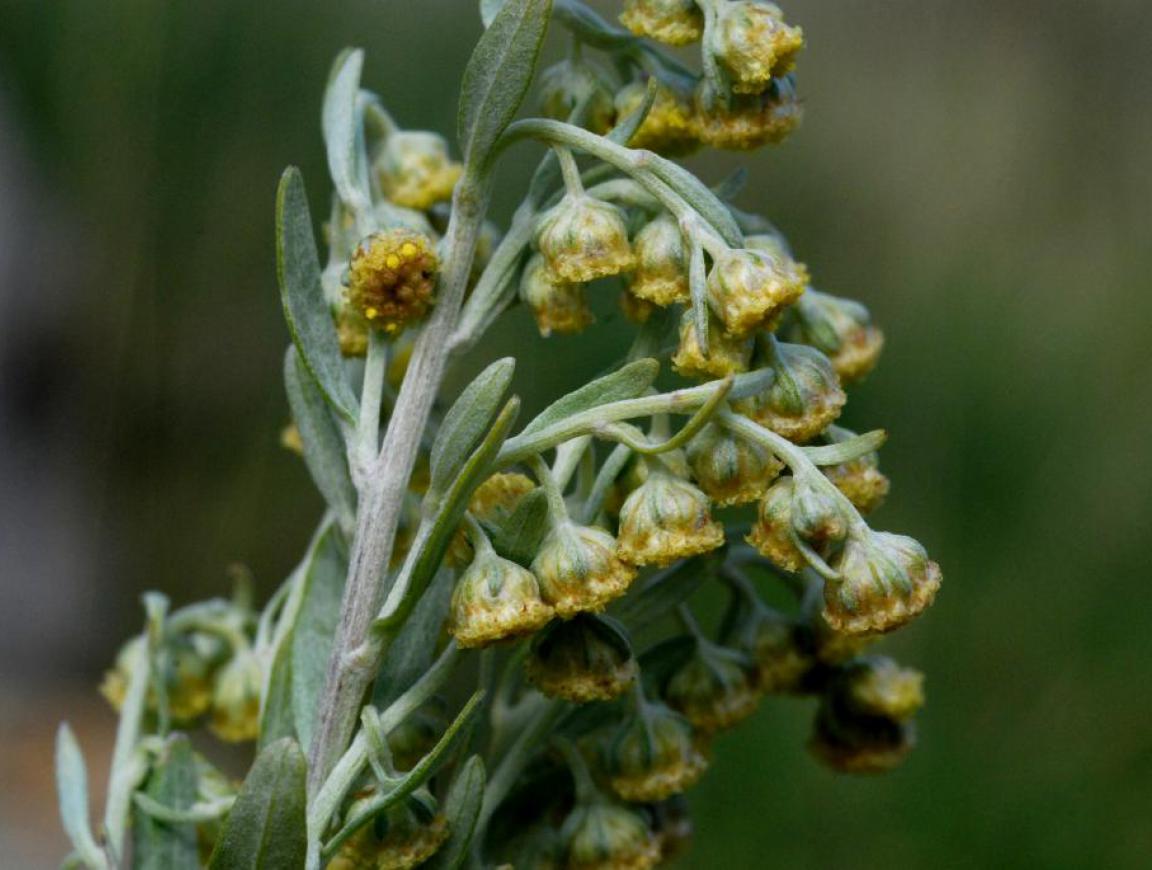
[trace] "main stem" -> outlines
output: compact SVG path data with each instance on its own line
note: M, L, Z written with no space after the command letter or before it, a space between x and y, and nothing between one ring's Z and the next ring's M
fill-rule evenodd
M390 561L405 494L428 418L442 381L449 353L450 339L461 308L488 196L487 184L478 180L474 172L466 172L453 197L452 215L442 250L443 263L437 304L417 341L379 452L365 476L341 612L320 705L318 721L309 752L309 796L316 794L351 739L365 695L377 668L353 663L351 653L362 645L385 596L385 570Z

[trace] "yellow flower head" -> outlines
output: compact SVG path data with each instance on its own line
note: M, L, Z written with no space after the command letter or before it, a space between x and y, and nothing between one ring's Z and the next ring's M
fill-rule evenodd
M698 139L711 147L729 150L747 150L781 142L798 126L802 117L802 108L790 79L775 79L762 94L732 96L727 105L711 96L703 83L697 91L693 117L695 134Z
M616 736L609 750L609 784L620 797L633 802L656 802L685 791L699 780L707 768L708 762L687 720L661 703L644 702L637 712L627 720Z
M808 563L797 545L792 528L792 503L794 487L792 476L780 478L768 488L760 502L757 519L746 540L777 567L790 572L798 572Z
M557 621L533 638L530 655L525 663L525 673L529 681L543 694L577 703L609 700L619 696L632 685L638 675L638 667L627 638L613 621L582 613L567 621Z
M734 403L736 410L791 441L801 443L811 440L838 417L846 401L846 396L828 359L819 351L804 345L778 343L772 364L777 374L772 384L765 392Z
M678 559L696 555L718 548L724 544L724 529L720 523L712 519L708 497L689 482L673 475L663 468L652 468L644 482L627 497L620 511L620 525L617 550L621 559L634 565L666 565Z
M837 562L833 565L840 577L825 581L823 616L833 630L846 634L868 634L889 632L905 624L925 610L933 601L941 585L941 573L938 565L929 559L923 547L911 537L869 530L849 537Z
M627 807L602 799L587 803L579 803L564 822L562 836L566 842L564 866L569 870L644 870L656 866L660 859L660 848L655 836L642 816Z
M654 102L644 120L629 142L630 147L650 150L668 157L688 155L699 148L692 103L664 84L658 84ZM620 90L615 97L617 117L623 119L642 105L646 95L647 85L641 82L633 82Z
M402 228L394 228L370 236L358 245L351 259L346 296L349 306L373 328L394 333L423 318L433 303L436 277L439 265L431 240L423 234Z
M792 259L777 258L761 250L741 249L727 249L714 263L708 275L709 302L724 324L727 332L738 337L744 337L768 325L787 306L796 300L804 291L806 275L797 270Z
M411 870L423 864L439 850L451 832L446 818L432 810L432 800L419 795L385 811L382 818L365 825L345 841L338 853L328 865L329 870ZM348 815L354 813L362 803L370 799L370 795L351 805Z
M578 525L570 521L559 521L555 525L542 542L531 567L539 581L542 597L553 607L558 615L566 619L584 611L599 612L611 601L625 593L636 575L636 571L616 556L617 543L608 532L593 527Z
M635 260L629 244L627 229L622 212L616 206L585 194L568 193L551 209L540 218L536 236L537 247L553 273L564 282L584 282L620 273L633 268Z
M688 302L690 298L687 259L679 226L670 214L664 213L645 225L636 236L633 242L633 248L636 258L636 267L628 276L628 288L634 296L661 306Z
M586 300L583 285L558 278L542 255L537 254L530 259L525 267L520 284L520 297L532 312L541 335L547 337L553 333L568 334L581 332L595 320Z
M847 383L861 379L875 367L883 347L884 337L880 329L873 325L867 308L856 302L810 289L797 306L795 323L789 334L793 340L816 347L828 356L842 381Z
M703 34L704 20L703 12L694 0L624 0L624 7L619 19L622 24L634 33L669 45L680 46L699 40Z
M366 356L369 342L369 322L349 305L341 305L336 318L336 327L341 355L346 358L362 358Z
M671 676L664 690L664 695L669 706L683 714L690 724L706 736L731 728L751 715L758 707L759 697L743 655L698 639L695 653Z
M758 94L764 91L772 79L790 72L794 68L796 56L804 45L802 29L785 24L780 8L773 4L740 0L719 4L714 38L710 46L718 62L733 77L732 88L736 94Z
M449 630L461 647L479 647L533 633L547 623L553 616L553 609L541 599L536 577L522 566L498 556L489 545L477 553L472 563L458 581L452 597L449 618Z
M889 658L877 656L846 666L845 673L847 702L857 711L864 715L883 717L903 722L910 720L924 705L924 674L915 669L902 667Z
M681 319L679 330L680 343L672 359L673 370L686 377L715 378L746 371L752 354L753 339L740 338L727 334L719 320L709 314L708 322L708 354L703 352L697 339L695 323L691 310L686 310Z
M403 207L422 210L430 208L433 204L450 199L462 172L462 165L450 159L446 140L438 134L424 131L397 131L388 135L374 163L383 193L394 203Z
M710 423L688 444L687 455L694 478L703 491L719 506L724 507L757 501L784 467L782 462L761 445L742 438L722 427Z
M259 734L260 695L263 683L263 672L256 654L251 649L237 651L233 658L222 667L216 676L213 693L209 728L219 739L230 742L240 742L254 740Z

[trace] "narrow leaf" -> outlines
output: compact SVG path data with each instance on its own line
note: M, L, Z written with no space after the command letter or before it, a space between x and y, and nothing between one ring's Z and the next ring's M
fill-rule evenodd
M483 800L486 783L486 769L479 755L473 755L462 765L453 782L444 801L443 810L449 825L450 835L441 848L424 866L428 870L456 870L463 865L467 857Z
M474 50L463 77L458 118L458 140L469 164L479 165L484 162L493 144L514 117L531 84L551 12L551 0L506 0L497 12Z
M855 435L831 444L804 447L800 448L812 463L818 466L834 465L854 460L878 450L887 440L886 430L873 430L866 433Z
M436 655L454 584L454 574L449 570L441 570L418 601L409 617L389 648L375 683L373 704L382 709L394 702L402 693L428 671Z
M178 824L161 821L138 809L135 815L134 828L133 867L137 870L195 870L200 866L199 860L196 828L194 824ZM196 803L198 775L190 742L184 734L172 735L165 744L145 785L143 793L161 805L176 810L186 809Z
M485 525L485 530L489 533L492 544L500 555L511 560L527 564L534 558L549 525L547 498L542 489L536 489L525 496L506 520L498 525Z
M534 418L517 437L535 433L578 413L589 410L603 404L640 396L652 385L659 371L659 365L654 359L642 359L628 364L614 372L591 382L559 399Z
M337 413L349 423L354 425L357 415L357 403L348 381L340 354L335 328L321 289L319 261L310 213L302 178L298 169L290 166L282 176L277 195L277 267L283 310L290 334L305 367L325 398Z
M366 159L362 154L362 139L357 104L364 54L362 50L349 48L343 50L334 60L323 101L322 116L322 130L326 145L329 170L334 185L340 197L348 207L356 211L366 209L370 203L362 178Z
M307 846L306 823L306 762L297 744L289 738L272 744L260 753L241 790L225 824L223 832L208 864L210 870L277 870L304 867Z
M339 619L341 599L348 567L347 556L338 528L333 524L317 541L311 553L305 573L301 607L291 639L292 660L291 673L293 719L298 740L306 746L310 743L320 695L323 688L332 642Z
M290 637L276 647L273 655L267 684L264 690L262 701L259 747L263 748L273 742L286 737L298 738L296 731L293 705L292 682L292 646Z
M471 453L487 432L499 410L515 369L515 359L506 357L491 364L468 385L446 414L430 453L431 490L438 493L446 491Z
M68 724L61 724L57 733L55 763L59 809L63 826L79 857L90 867L102 867L106 865L103 854L93 835L90 825L86 766L82 752Z
M480 13L483 24L485 28L489 27L497 14L507 0L480 0Z
M355 522L357 496L348 467L345 441L338 423L316 384L307 373L295 346L289 346L284 363L285 386L293 419L299 431L303 447L305 463L318 489L346 528Z

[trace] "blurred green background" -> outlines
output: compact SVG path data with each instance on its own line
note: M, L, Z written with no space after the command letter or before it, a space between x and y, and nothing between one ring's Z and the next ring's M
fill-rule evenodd
M741 204L769 215L786 231L820 287L866 301L890 339L880 370L850 397L847 425L891 430L883 461L895 489L876 525L918 536L944 568L946 585L932 613L887 645L895 655L928 671L929 704L920 720L920 746L903 769L881 779L835 778L804 753L810 706L769 700L753 723L721 741L712 774L692 796L698 836L684 867L1132 867L1152 864L1152 615L1145 598L1152 509L1152 392L1145 372L1152 298L1152 7L1145 0L793 2L784 7L810 40L799 67L807 121L785 146L746 158L699 158L692 166L713 182L742 161L753 171ZM51 866L64 852L50 789L50 743L56 720L68 715L102 767L112 725L93 688L121 639L139 624L138 592L160 587L179 603L226 590L225 565L245 561L266 591L293 565L320 506L301 467L276 444L286 413L279 377L284 337L274 283L271 205L279 171L301 164L316 204L327 196L317 114L329 60L346 43L368 48L367 79L406 127L452 130L456 84L480 25L470 0L308 2L0 0L0 756L0 853L6 866ZM598 336L541 343L519 315L488 354L516 345L526 394L538 400L579 382L617 352L625 330L609 321ZM532 156L517 150L500 190L498 216L513 205Z

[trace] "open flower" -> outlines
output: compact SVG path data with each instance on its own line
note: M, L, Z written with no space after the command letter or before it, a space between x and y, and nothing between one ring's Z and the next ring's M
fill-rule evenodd
M358 245L351 258L346 295L349 306L372 328L395 332L423 318L432 305L439 262L430 239L422 234L405 228L395 228L371 235Z

